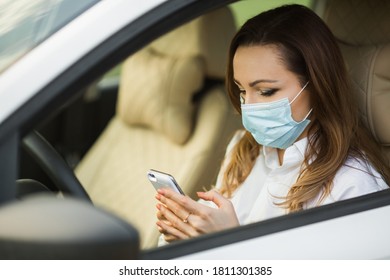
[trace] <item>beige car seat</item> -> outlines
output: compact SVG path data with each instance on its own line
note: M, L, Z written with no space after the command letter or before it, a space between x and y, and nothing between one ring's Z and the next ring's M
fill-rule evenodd
M390 0L329 0L324 7L323 18L337 38L342 51L357 94L361 112L366 123L376 138L383 146L388 159L390 160Z
M233 17L229 9L225 8L196 19L152 43L126 60L122 65L119 93L116 114L100 137L77 167L76 174L95 204L107 209L125 219L136 227L140 232L142 249L156 245L159 233L156 228L156 193L146 176L148 169L156 169L173 175L181 186L185 193L195 198L194 193L204 187L209 188L214 182L228 142L236 129L241 127L240 117L233 111L224 89L223 81L225 73L228 46L236 30Z

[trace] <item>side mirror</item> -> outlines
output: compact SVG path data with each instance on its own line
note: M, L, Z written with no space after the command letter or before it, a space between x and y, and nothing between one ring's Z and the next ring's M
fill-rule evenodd
M109 213L95 207L89 203L76 198L58 198L53 195L40 194L29 196L22 200L17 200L4 204L0 208L0 259L72 259L76 260L85 259L137 259L139 252L139 234L131 225Z

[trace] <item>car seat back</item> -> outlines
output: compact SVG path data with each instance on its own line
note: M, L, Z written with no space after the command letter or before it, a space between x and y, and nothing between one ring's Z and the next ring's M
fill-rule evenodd
M351 76L360 107L360 111L366 124L370 129L374 136L382 145L389 160L390 160L390 0L379 0L375 1L365 0L330 0L326 2L323 18L337 38L347 65L348 70Z

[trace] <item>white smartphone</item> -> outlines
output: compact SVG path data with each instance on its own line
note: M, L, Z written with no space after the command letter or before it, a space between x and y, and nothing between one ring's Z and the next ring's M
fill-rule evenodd
M175 179L172 175L159 171L151 169L150 169L147 174L149 180L152 184L156 190L166 187L170 188L176 192L181 194L184 195L184 193Z

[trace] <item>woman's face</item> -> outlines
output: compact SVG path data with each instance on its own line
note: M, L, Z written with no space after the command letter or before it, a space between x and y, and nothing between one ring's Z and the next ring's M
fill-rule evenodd
M266 45L264 46L242 46L237 49L233 59L233 69L235 82L240 90L243 99L245 104L268 102L276 101L287 97L291 102L297 94L301 91L302 87L297 76L286 68L282 59L276 46L272 45ZM305 118L310 110L310 94L306 88L291 105L292 116L295 121L300 121Z

